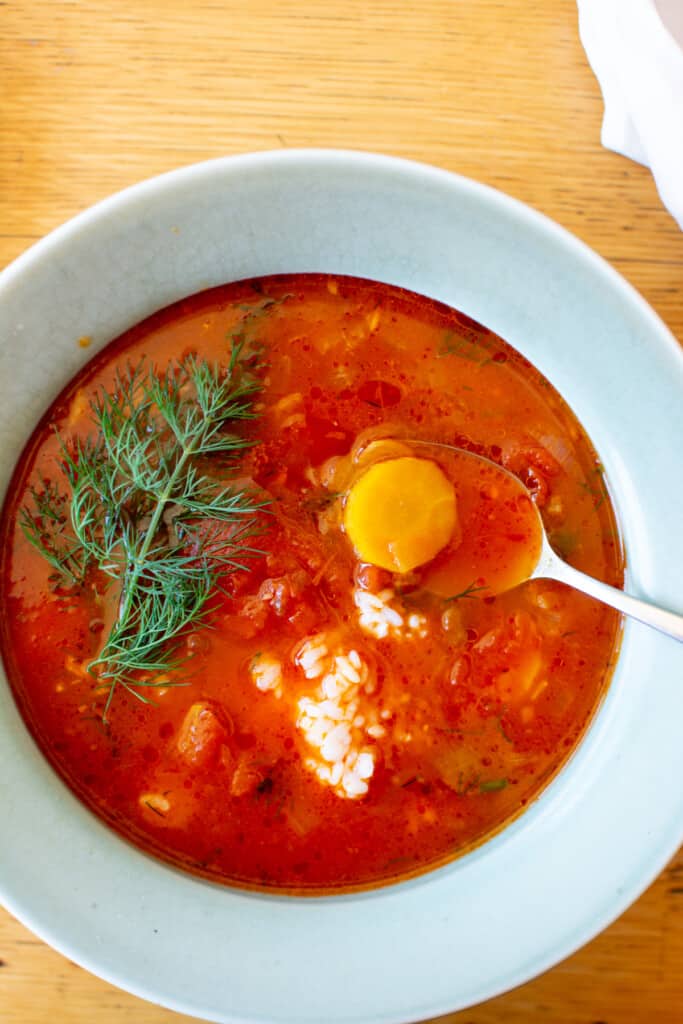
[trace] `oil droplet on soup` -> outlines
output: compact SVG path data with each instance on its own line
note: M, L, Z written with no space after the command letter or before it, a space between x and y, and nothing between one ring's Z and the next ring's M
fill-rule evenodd
M576 566L615 585L622 581L622 555L613 511L594 449L570 409L535 369L506 343L459 312L400 289L352 278L289 274L210 289L158 313L97 353L43 417L18 465L3 518L4 659L17 701L32 734L56 770L91 809L126 839L181 867L229 884L312 893L383 884L442 864L498 831L534 799L575 748L603 694L618 640L618 615L559 584L538 579L507 590L520 566L534 561L533 500L557 549ZM88 552L72 534L70 488L79 488L85 468L117 508L91 511ZM139 365L150 391L133 435L120 414L123 367ZM529 498L456 451L410 447L414 440L437 441L483 455L512 472L528 489ZM218 414L210 405L228 380L232 353L250 387ZM157 660L143 658L151 622L160 628L174 614L177 629ZM93 436L91 400L110 395L104 422L110 448ZM113 636L141 660L114 654ZM136 571L136 593L122 590ZM112 445L121 463L106 462Z

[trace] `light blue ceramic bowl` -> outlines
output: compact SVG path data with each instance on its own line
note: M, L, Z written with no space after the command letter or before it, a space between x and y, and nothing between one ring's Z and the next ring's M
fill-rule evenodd
M317 899L272 898L224 889L181 874L137 852L93 818L52 773L30 740L4 682L0 680L0 899L19 919L65 955L123 988L172 1008L217 1021L321 1023L415 1021L472 1004L529 979L566 956L612 921L653 879L683 839L683 646L629 623L609 694L575 757L524 816L480 849L420 879L364 895ZM136 186L82 214L28 251L0 276L0 480L4 489L19 450L50 400L97 347L160 307L206 287L256 275L301 271L351 274L401 285L462 309L507 339L543 371L579 415L604 462L624 532L631 589L671 607L679 606L683 564L679 522L683 505L683 357L676 342L640 297L604 262L562 229L517 202L478 184L429 167L377 156L331 151L288 151L220 160L184 169ZM75 344L82 334L95 338L87 353Z

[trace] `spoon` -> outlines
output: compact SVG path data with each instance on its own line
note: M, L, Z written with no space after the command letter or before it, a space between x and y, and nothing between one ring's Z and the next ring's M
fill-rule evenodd
M665 609L626 593L578 570L563 560L553 549L548 539L543 521L535 503L531 500L538 532L539 552L535 566L515 581L515 586L527 579L546 578L562 582L643 623L683 643L683 615ZM524 493L531 498L529 491L517 477L504 468L485 457L445 443L410 439L410 445L422 445L442 448L478 461L515 482L520 493Z

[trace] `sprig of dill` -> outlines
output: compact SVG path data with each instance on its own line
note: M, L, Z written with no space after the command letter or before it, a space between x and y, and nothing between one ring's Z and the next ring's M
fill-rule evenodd
M119 685L145 703L144 688L159 685L155 678L181 664L179 634L188 626L201 624L206 618L208 598L226 572L245 567L244 559L255 551L248 542L258 530L258 513L265 503L248 491L221 485L209 472L219 456L221 478L234 467L235 459L252 443L233 428L254 416L252 398L261 385L249 366L255 357L238 342L225 369L191 357L170 364L161 375L145 360L117 375L113 391L102 390L91 404L95 433L86 440L60 438L63 472L66 478L66 492L47 479L32 492L32 507L22 509L20 522L27 538L54 568L57 579L73 586L82 585L93 567L111 578L118 588L116 619L96 656L87 667L105 693L104 721Z

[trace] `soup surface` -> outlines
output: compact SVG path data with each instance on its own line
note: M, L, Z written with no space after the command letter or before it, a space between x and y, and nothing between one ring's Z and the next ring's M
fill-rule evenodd
M16 471L3 521L3 654L16 699L36 740L57 771L96 814L141 848L218 881L295 892L379 885L441 864L497 831L535 797L576 746L603 692L619 639L616 613L561 585L540 579L507 589L536 555L532 500L540 511L555 548L574 565L615 585L622 581L621 549L600 465L577 419L543 377L506 343L455 310L397 288L344 277L293 275L243 282L206 291L156 314L98 353L54 403L35 432ZM469 450L510 470L529 490L466 455Z

